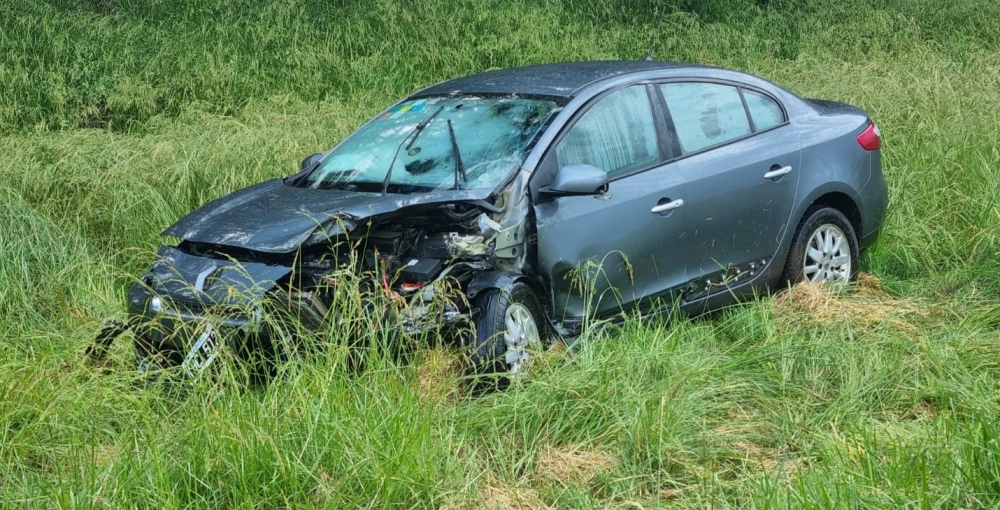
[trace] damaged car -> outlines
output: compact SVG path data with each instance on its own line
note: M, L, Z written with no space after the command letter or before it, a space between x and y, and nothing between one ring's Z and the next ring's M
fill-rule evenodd
M104 330L98 342L104 344L127 327L133 328L140 369L175 365L197 375L225 348L240 352L271 348L276 331L263 317L274 302L302 325L319 330L330 321L346 319L334 295L348 281L372 297L360 308L404 337L435 330L466 349L475 372L508 375L522 371L532 353L555 338L576 336L588 322L671 310L699 313L794 282L851 282L858 270L859 253L877 239L887 207L887 187L881 171L880 132L864 110L841 103L803 98L761 78L735 71L696 65L648 61L598 61L539 65L496 70L454 79L420 90L386 109L327 152L306 157L297 174L256 184L204 205L163 231L180 243L159 247L154 264L128 294L128 323ZM405 303L391 314L386 303Z

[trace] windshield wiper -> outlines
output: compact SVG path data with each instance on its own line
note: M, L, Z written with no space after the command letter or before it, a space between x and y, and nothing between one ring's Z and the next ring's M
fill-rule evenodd
M409 150L421 133L426 127L444 108L443 104L431 115L418 123L415 127L414 131L400 142L395 152L383 181L381 194L386 194L391 177L393 169L399 153L405 142L407 150Z
M415 131L412 138L408 144L405 146L408 151L416 141L424 129L444 108L444 106L440 106L436 111L427 118L416 125Z
M454 181L455 179L454 189L459 189L459 177L461 177L463 183L468 181L465 168L458 145L457 140L453 126L452 120L448 118L447 122L453 153L455 160L455 172Z

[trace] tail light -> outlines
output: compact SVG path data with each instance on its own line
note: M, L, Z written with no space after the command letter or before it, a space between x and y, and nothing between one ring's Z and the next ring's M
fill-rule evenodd
M880 149L881 145L880 130L873 122L869 127L862 132L857 138L858 143L866 150L871 151Z

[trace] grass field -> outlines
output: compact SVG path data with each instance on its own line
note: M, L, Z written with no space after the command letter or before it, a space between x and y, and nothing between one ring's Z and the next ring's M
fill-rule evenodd
M572 355L552 351L534 364L531 380L485 398L470 398L457 390L456 353L443 348L419 349L407 363L377 360L362 375L348 373L341 349L283 367L284 377L256 390L220 378L180 392L138 383L127 341L119 342L105 366L93 367L80 355L104 319L122 316L126 288L151 262L162 229L203 202L261 180L292 173L303 156L327 148L396 98L439 80L491 68L550 61L644 57L656 25L656 1L567 0L255 2L250 0L0 0L0 398L0 507L154 507L655 508L659 507L810 508L980 508L1000 505L1000 157L1000 4L983 0L714 1L670 0L655 56L730 67L762 75L802 95L852 103L866 108L882 128L884 165L892 199L883 237L863 260L864 275L851 293L799 288L697 319L636 321L588 332Z

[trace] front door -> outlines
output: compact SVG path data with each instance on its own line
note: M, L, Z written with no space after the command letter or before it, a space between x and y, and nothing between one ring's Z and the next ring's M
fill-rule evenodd
M667 230L662 224L672 222L669 213L654 214L649 211L661 197L669 178L669 168L663 165L666 156L650 97L656 91L650 86L636 85L613 91L597 99L575 121L546 156L543 165L561 168L574 164L592 165L608 172L610 182L608 192L589 196L564 196L536 204L539 270L551 286L551 300L557 318L581 318L589 312L604 315L616 312L659 290L656 275L672 254L664 251Z

